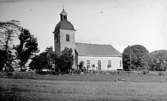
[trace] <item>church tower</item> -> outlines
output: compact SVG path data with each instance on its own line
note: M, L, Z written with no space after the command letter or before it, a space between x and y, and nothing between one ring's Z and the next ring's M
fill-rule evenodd
M54 41L55 53L58 55L60 55L62 51L66 48L71 48L73 51L73 55L75 58L75 47L76 49L75 44L75 31L74 26L71 24L72 23L68 21L67 16L67 12L63 9L61 13L60 14L60 20L56 26L54 32L53 31L54 35Z

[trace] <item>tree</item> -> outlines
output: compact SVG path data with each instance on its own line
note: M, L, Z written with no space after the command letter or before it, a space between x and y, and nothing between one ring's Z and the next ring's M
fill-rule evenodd
M72 69L72 67L74 60L72 52L73 52L71 48L65 48L62 52L61 56L56 60L56 63L58 71L60 71L62 73L69 73Z
M54 52L52 47L47 47L45 51L47 52L47 57L48 65L53 66L51 65L55 64L55 60L57 57L55 53Z
M47 68L47 58L46 54L47 56L46 52L44 52L39 55L35 55L37 56L33 57L31 63L29 64L30 68L34 70L34 69L38 71L39 73L42 69Z
M13 70L12 67L12 62L14 59L14 55L13 55L14 53L12 49L13 49L14 42L15 38L17 38L18 33L20 32L21 28L19 25L17 25L15 20L10 20L12 21L4 22L0 22L0 38L1 54L4 53L4 56L3 54L1 58L4 60L1 60L1 64L3 67L2 66L1 71L4 66L6 71L10 71Z
M21 70L22 71L25 67L25 65L30 58L35 54L33 53L37 53L38 51L38 45L37 40L34 36L30 34L29 30L25 29L22 29L20 34L19 37L19 42L20 40L19 46L18 44L15 48L17 53L17 58L18 58L20 62L19 63Z
M146 69L147 71L148 67L148 62L150 57L149 54L148 50L143 46L139 45L132 45L134 46L129 46L126 48L125 49L123 53L123 68L126 70L144 70Z
M6 54L5 50L0 50L0 71L2 71L6 60Z
M158 71L165 71L167 68L167 50L156 50L158 51L154 51L150 53L151 58L152 56L151 61L149 65L150 66L150 70L151 70L155 71L153 70Z
M54 58L56 57L54 52L53 52L52 48L47 48L46 50L38 55L36 55L36 56L32 58L32 60L29 65L31 69L34 69L38 71L39 72L41 72L42 69L53 69L52 66L52 65L54 62Z

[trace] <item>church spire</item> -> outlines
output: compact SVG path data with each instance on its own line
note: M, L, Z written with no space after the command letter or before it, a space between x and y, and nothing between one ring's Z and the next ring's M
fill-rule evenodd
M64 7L61 13L60 12L60 17L61 21L66 20L67 20L67 13L64 9Z

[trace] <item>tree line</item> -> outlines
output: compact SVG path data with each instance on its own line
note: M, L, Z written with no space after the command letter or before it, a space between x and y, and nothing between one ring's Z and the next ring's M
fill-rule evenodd
M72 52L73 52L72 49L68 48L65 48L61 53L61 55L57 56L59 55L56 55L52 48L53 47L50 47L46 48L46 50L38 55L37 55L30 60L32 60L30 64L29 65L32 70L37 70L38 73L42 73L43 72L42 70L46 69L48 73L55 73L60 74L58 73L65 74L70 73L72 69L72 66L74 62L74 60Z
M26 65L30 60L29 65L30 69L40 72L44 69L60 73L68 73L72 71L72 67L74 63L73 53L73 49L66 48L62 51L60 55L55 54L55 53L52 48L53 47L49 47L43 52L39 53L37 38L32 34L31 34L29 30L21 26L18 21L14 20L9 21L5 22L0 22L0 71L14 71L14 68L20 68L21 71L24 71L26 69ZM141 45L133 45L125 48L122 54L123 62L123 69L128 71L135 70L139 71L143 70L150 71L148 70L157 71L166 71L167 67L167 50L161 50L150 52L143 46Z
M149 53L149 52L144 46L140 45L132 45L134 46L129 46L125 48L122 55L123 59L123 66L124 70L146 70L150 71L148 70L155 71L166 71L167 67L167 50L160 50L154 51Z
M56 71L62 73L68 73L71 71L73 63L74 59L73 61L72 49L66 48L62 51L60 56L56 55L51 47L45 48L47 49L43 52L39 53L37 38L35 38L33 34L31 34L29 30L25 28L24 28L19 24L20 22L15 20L11 20L11 21L4 22L0 22L0 71L4 71L9 72L14 71L14 68L20 68L20 71L25 71L26 69L26 65L30 59L31 62L29 64L30 69L35 70L37 70L37 72L41 72L44 69L48 69L54 71Z

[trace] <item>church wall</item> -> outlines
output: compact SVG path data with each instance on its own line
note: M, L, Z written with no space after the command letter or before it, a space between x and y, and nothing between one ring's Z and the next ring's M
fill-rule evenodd
M54 47L56 55L60 55L60 46L59 37L59 33L54 33Z
M67 46L67 48L71 48L73 51L73 55L75 61L75 48L76 50L75 41L75 31L73 30L69 30L65 29L67 30L60 29L60 51L63 51ZM67 33L70 37L70 41L66 41L66 37ZM74 61L73 68L77 68L76 67L75 65L76 65Z
M75 31L71 30L66 30L60 29L60 44L61 42L60 47L60 51L62 51L66 48L64 47L71 48L73 49L73 53L74 53L75 47ZM70 41L66 41L66 34L70 35Z
M86 56L78 56L78 65L82 60L84 62L84 66L87 67L88 63L87 61L89 60L90 62L90 66L89 70L98 70L98 60L102 61L101 62L101 70L104 71L112 70L123 69L122 62L122 57L100 57ZM111 67L108 67L108 61L111 60ZM92 67L92 65L95 65L95 67Z

